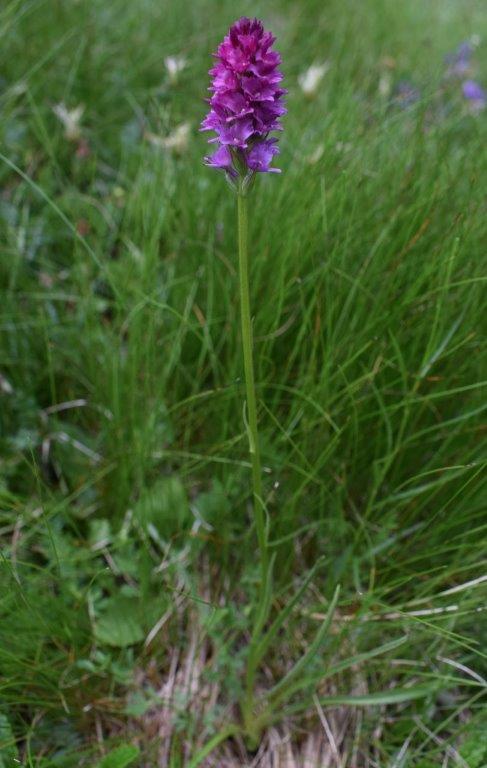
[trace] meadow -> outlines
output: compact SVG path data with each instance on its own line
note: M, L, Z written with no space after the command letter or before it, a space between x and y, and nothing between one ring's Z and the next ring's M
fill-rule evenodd
M0 11L0 768L196 768L252 766L290 768L481 768L487 765L486 663L487 507L486 460L486 272L487 104L487 14L484 0L193 0L4 0ZM263 591L252 499L239 310L236 199L222 174L202 164L209 147L198 128L205 114L211 55L235 18L257 15L276 36L288 92L277 174L260 174L248 199L251 309L269 577Z

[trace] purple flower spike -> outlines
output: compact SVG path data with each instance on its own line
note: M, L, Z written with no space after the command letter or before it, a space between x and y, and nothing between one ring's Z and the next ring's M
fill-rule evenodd
M264 30L262 23L256 19L242 18L232 26L215 54L216 63L210 71L212 77L210 105L210 111L201 124L201 131L214 131L217 135L208 142L217 144L217 152L205 159L206 165L224 170L231 179L240 179L248 183L257 172L281 172L269 166L273 158L278 152L277 139L268 137L270 132L282 129L279 118L287 112L282 102L286 91L280 86L283 76L279 69L280 55L271 49L275 39L270 32Z
M474 113L482 111L487 106L487 93L476 81L470 80L466 80L463 84L462 89L464 98L468 101L471 108Z

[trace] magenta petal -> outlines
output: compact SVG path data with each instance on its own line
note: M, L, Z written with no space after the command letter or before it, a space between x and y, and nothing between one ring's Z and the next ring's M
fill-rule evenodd
M252 77L247 77L243 79L242 86L245 93L249 98L255 100L271 101L275 98L276 89L273 85L266 82L264 78L259 78L254 76Z
M247 141L253 132L253 127L252 120L247 118L242 120L237 120L231 124L229 124L220 130L218 140L225 145L230 145L241 148L247 148Z
M280 152L276 144L277 139L271 139L258 142L246 153L246 159L248 167L252 170L259 172L275 172L279 173L280 169L270 167L270 164L274 156Z
M252 111L247 100L242 93L231 91L226 91L222 93L215 93L211 100L211 105L223 108L227 110L232 114L242 114L248 110Z
M200 128L201 131L207 131L211 130L216 131L219 129L221 123L221 119L213 109L205 118L202 122Z
M232 160L231 153L227 146L221 146L214 154L205 158L205 163L209 166L226 169L227 168L231 168L232 164Z

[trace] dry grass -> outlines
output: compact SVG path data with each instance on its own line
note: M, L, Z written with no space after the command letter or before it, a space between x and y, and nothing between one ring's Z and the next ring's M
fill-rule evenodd
M207 741L218 727L223 728L238 720L239 714L236 702L231 702L222 690L222 675L211 674L215 658L215 650L200 621L200 615L196 609L188 611L186 601L179 601L173 619L185 628L186 643L181 647L172 647L167 655L164 669L160 668L153 656L145 669L140 668L135 676L134 688L140 691L149 687L156 692L154 705L140 717L132 718L129 729L135 742L141 746L143 754L152 756L143 764L145 768L165 768L169 766L176 750L182 757L182 765L188 764L191 758ZM343 706L324 711L315 695L314 704L300 719L283 719L278 727L271 727L264 733L258 751L250 754L241 736L236 736L228 740L201 763L202 768L323 768L368 765L360 743L360 729L362 718L360 710ZM367 694L366 680L359 667L352 672L354 682L350 692L354 694ZM209 604L212 600L208 563L200 568L204 590L201 600ZM329 679L318 690L318 695L334 695L339 692L336 685ZM185 723L191 722L191 733L186 732L182 726L182 715ZM282 658L280 662L284 671L291 660ZM271 670L264 670L265 676L270 678ZM220 713L215 723L215 712Z

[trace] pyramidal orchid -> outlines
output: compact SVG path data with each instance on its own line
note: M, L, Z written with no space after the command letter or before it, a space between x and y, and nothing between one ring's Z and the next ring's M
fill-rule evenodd
M265 31L261 21L244 17L234 23L215 53L216 63L210 70L212 81L209 89L212 94L209 100L210 110L201 125L201 131L212 131L217 135L208 141L216 146L215 153L204 159L208 166L223 170L237 188L248 187L256 173L281 172L271 165L274 157L279 151L276 137L268 137L272 132L281 130L280 119L286 112L283 101L286 90L280 87L283 75L279 68L281 60L279 53L272 49L275 38L269 31Z
M281 128L280 119L286 111L283 102L285 91L281 86L280 55L272 49L274 38L257 19L242 18L233 25L216 52L216 64L210 71L213 77L209 113L203 122L202 129L212 131L217 135L209 141L217 146L214 154L205 159L208 166L223 170L232 187L237 193L239 285L242 351L246 399L244 413L244 423L247 436L252 476L253 518L258 547L259 578L255 600L248 613L252 624L246 659L245 680L239 700L240 722L227 724L199 751L194 767L219 744L231 736L242 735L248 747L253 751L258 748L263 730L274 721L277 708L311 679L305 671L322 647L324 639L328 633L340 591L337 585L325 618L308 649L282 678L265 694L255 682L270 647L275 642L293 607L297 604L321 562L320 558L290 602L269 622L273 606L273 569L277 554L274 550L271 556L268 535L270 523L262 479L258 425L258 416L253 354L253 334L250 298L248 244L248 201L250 188L259 173L279 172L270 164L278 152L277 139L269 135Z
M248 441L252 472L253 513L259 553L260 578L257 601L253 615L253 628L247 661L245 692L241 704L244 731L252 743L257 743L259 730L256 724L254 706L254 685L261 635L270 606L269 599L272 563L268 551L265 497L263 492L258 427L256 390L254 374L252 322L250 307L247 203L249 190L259 173L280 173L279 169L272 166L273 159L278 153L277 138L270 135L281 129L280 118L287 112L282 101L286 92L281 86L280 56L272 47L275 39L258 19L241 18L232 26L215 54L216 62L210 71L212 78L210 103L210 111L202 123L201 130L215 133L208 143L215 145L215 152L204 160L208 166L222 170L238 196L238 240L240 308L246 403L244 418Z

